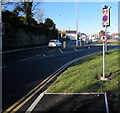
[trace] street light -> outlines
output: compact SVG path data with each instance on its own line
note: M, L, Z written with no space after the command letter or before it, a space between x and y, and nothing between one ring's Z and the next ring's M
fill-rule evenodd
M78 0L76 0L76 46L78 46Z
M76 0L76 46L78 46L78 0ZM80 47L81 45L81 38L80 40Z
M58 41L59 39L59 28L58 30ZM59 14L58 16L60 17L62 15Z

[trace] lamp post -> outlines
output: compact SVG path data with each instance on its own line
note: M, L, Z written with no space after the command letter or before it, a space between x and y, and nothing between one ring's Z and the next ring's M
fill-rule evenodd
M78 46L78 0L76 0L76 46Z
M58 41L60 39L59 34L59 28L58 31ZM60 13L58 16L60 17Z

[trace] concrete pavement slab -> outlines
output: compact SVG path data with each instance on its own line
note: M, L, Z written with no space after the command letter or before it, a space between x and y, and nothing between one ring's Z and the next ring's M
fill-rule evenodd
M86 95L82 94L45 94L42 99L41 99L33 110L32 113L36 112L45 113L43 112L48 113L67 113L67 112L71 113L75 112L74 113L78 112L76 113L106 113L106 107L104 98L104 94L84 94Z

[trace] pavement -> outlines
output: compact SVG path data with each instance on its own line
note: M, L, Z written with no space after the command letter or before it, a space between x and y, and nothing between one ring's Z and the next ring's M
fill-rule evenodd
M69 94L65 93L61 94L53 93L54 94L50 93L41 94L43 93L41 93L26 111L26 113L31 113L29 112L34 113L38 112L41 113L68 113L66 112L71 113L109 113L106 110L105 96L103 92L103 95L101 92L100 94L98 93L88 94L90 93L76 93L72 94L68 93ZM17 112L23 112L22 109Z

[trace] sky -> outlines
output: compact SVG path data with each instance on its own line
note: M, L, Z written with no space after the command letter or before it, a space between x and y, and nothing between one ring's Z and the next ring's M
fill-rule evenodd
M100 6L104 4L110 6L108 7L113 7L111 8L110 17L110 27L107 28L107 31L113 33L117 33L118 31L118 4L117 0L113 0L117 2L113 2L112 0L109 0L109 2L94 2L94 0L90 0L93 2L87 2L87 0L84 0L86 2L78 2L78 31L82 33L87 33L85 34L90 35L98 33L102 30L106 30L105 29L102 25L102 10L103 6ZM44 13L44 20L47 18L51 18L56 25L57 29L61 30L66 29L76 30L76 2L63 2L55 0L47 0L47 2L43 1L42 3L41 1L40 7L43 9ZM14 9L12 6L10 9ZM70 0L72 1L76 1L77 0ZM78 1L82 1L83 0L78 0ZM36 21L37 20L36 18L38 17L35 17ZM57 1L58 2L55 2L53 1ZM63 0L66 1L68 0ZM106 1L108 0L103 0ZM52 2L48 2L51 1L52 1Z
M118 31L118 2L78 2L78 30L79 32L86 33L88 35L95 34L105 29L102 25L102 10L103 6L100 6L104 4L110 6L111 8L112 6L110 15L111 13L110 19L111 21L110 26L107 30L112 33L117 33ZM51 18L54 22L59 30L68 29L75 30L76 28L76 2L43 2L42 5L41 5L44 11L44 19L47 18Z

